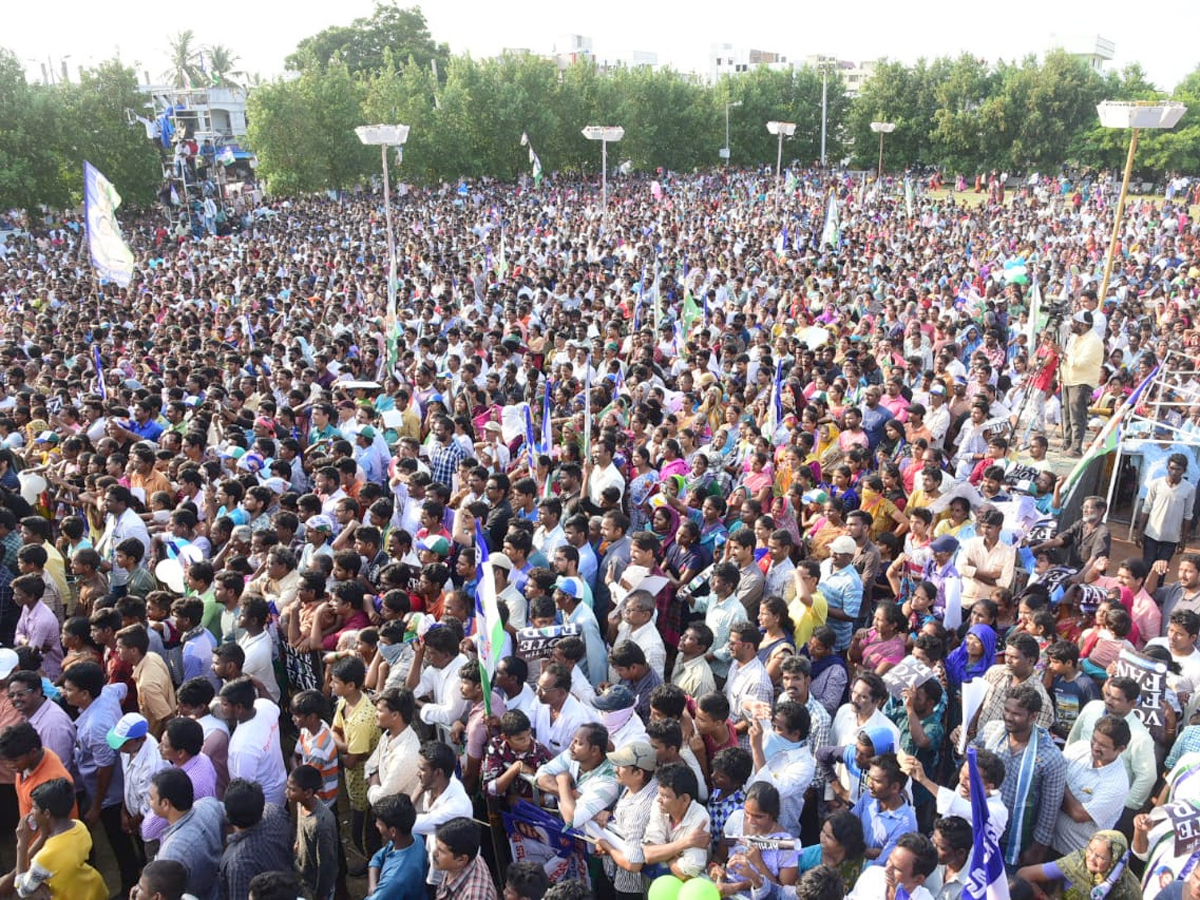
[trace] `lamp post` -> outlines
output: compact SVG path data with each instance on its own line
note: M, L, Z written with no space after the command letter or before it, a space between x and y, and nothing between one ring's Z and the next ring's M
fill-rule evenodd
M836 64L836 59L823 56L818 58L818 65L821 69L822 77L821 122L821 138L820 161L822 169L826 168L827 156L826 152L827 120L827 84L829 68Z
M1139 137L1140 129L1169 129L1174 127L1188 108L1182 103L1174 102L1139 101L1132 102L1104 101L1096 107L1102 126L1108 128L1131 129L1131 135L1124 174L1114 218L1114 222L1098 300L1102 306L1105 301L1114 263L1120 228Z
M871 122L870 125L871 130L879 135L879 147L878 178L882 180L883 172L884 146L884 136L894 131L896 127L896 123L886 122Z
M624 137L625 131L622 126L586 126L582 131L583 136L590 140L597 140L601 142L602 150L602 214L606 222L607 216L607 143L620 141Z
M780 188L782 145L784 137L790 137L794 135L796 127L795 123L775 121L771 121L766 124L768 132L778 137L777 163L776 172L777 189L776 192L778 202Z
M730 149L730 117L729 113L731 108L741 107L744 101L738 100L725 103L725 143L720 154L724 160L726 168L728 167L731 154Z
M385 216L387 231L389 266L387 290L387 315L393 319L396 314L396 263L395 242L390 201L390 190L388 160L388 147L393 146L403 147L406 142L410 129L407 125L381 125L361 126L355 129L357 136L364 145L376 145L381 146Z

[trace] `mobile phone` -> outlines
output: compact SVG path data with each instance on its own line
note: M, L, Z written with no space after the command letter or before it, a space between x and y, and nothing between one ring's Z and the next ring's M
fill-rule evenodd
M27 815L26 820L27 827L34 832L38 832L38 824L35 816L32 812Z

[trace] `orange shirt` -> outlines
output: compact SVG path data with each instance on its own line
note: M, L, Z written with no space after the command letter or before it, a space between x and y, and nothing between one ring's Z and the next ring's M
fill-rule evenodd
M27 773L17 772L15 786L20 816L24 817L32 811L32 792L43 783L59 778L65 778L73 784L73 779L55 752L45 748L40 763ZM77 804L72 804L71 818L79 818Z

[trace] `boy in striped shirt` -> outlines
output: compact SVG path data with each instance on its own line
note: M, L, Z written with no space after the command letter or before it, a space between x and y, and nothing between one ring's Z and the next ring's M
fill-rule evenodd
M323 694L314 690L305 690L296 695L292 702L292 718L300 734L294 749L297 765L310 765L321 773L323 784L316 796L331 809L336 809L339 778L339 757L333 734L325 719L327 712L327 701Z

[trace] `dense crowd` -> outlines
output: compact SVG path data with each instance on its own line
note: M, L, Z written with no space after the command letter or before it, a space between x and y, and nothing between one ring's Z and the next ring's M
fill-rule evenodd
M756 900L957 900L976 867L969 772L980 775L1014 898L1059 886L1066 897L1200 899L1200 857L1177 843L1168 804L1200 807L1200 725L1190 724L1200 693L1200 555L1185 552L1195 511L1200 388L1187 361L1200 345L1197 226L1185 205L1139 199L1127 208L1109 293L1098 296L1117 188L1110 176L1064 176L981 198L908 191L906 183L797 172L780 181L750 172L616 183L605 211L592 184L397 191L395 315L389 311L386 221L378 193L267 202L229 236L195 238L150 215L124 223L137 268L128 289L94 277L79 222L28 222L0 248L0 728L0 823L17 838L0 894L93 900L109 898L464 900L750 897ZM1107 420L1134 412L1153 421L1134 527L1142 555L1113 559L1103 495L1071 505L1069 472ZM531 806L551 811L585 851L588 878L548 884L555 858L512 861L500 814ZM1133 657L1167 674L1152 703L1123 661Z

